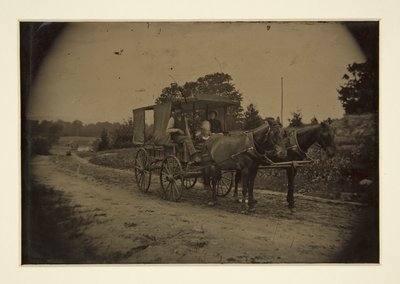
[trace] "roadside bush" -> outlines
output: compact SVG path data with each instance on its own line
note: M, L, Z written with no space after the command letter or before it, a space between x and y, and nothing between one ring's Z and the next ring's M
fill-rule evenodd
M110 149L110 145L108 131L105 129L103 129L100 140L97 147L97 151L102 151Z
M48 138L39 136L31 139L30 143L31 149L31 155L49 155L49 151L51 147L51 143L49 142Z
M45 120L41 122L35 121L28 121L25 126L25 138L28 144L30 155L48 155L50 149L53 145L59 141L61 133L63 129L62 125L58 123Z
M335 187L338 186L344 187L351 186L353 182L353 178L351 172L352 161L354 158L354 154L347 155L343 155L339 154L334 157L330 159L316 159L312 164L299 168L299 174L303 176L304 180L308 183L302 185L305 191L330 191L335 190Z
M112 141L111 148L115 149L126 148L132 147L133 145L132 141L133 137L133 123L132 119L128 119L130 120L126 121L112 132Z

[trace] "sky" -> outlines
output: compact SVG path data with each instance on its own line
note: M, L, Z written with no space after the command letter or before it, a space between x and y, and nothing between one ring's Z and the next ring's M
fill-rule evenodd
M62 119L68 121L78 119L86 123L101 121L120 122L132 116L132 109L153 104L163 88L174 82L181 84L211 73L222 72L230 74L236 89L243 94L243 106L254 103L262 116L280 117L281 76L284 78L284 124L294 111L301 110L304 122L309 122L314 115L320 120L330 117L339 119L344 112L339 100L337 90L344 82L342 78L348 64L366 61L365 56L347 29L340 23L162 23L104 23L72 23L67 26L52 47L41 66L28 102L27 118L38 119Z

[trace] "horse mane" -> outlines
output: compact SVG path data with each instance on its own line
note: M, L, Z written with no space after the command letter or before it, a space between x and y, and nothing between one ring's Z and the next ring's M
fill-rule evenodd
M272 131L274 132L278 131L282 128L280 123L278 122L273 118L268 118L266 119L267 123L269 123L270 126Z

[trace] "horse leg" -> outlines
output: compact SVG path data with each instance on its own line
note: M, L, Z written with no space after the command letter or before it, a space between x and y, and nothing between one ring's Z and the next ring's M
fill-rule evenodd
M233 197L236 198L237 201L239 201L238 196L238 186L241 178L241 174L240 170L237 170L235 173L235 182L234 180L235 184L234 193Z
M210 177L211 171L210 167L205 167L203 170L203 176L204 186L207 191L207 192L211 198L210 199L208 203L208 205L213 205L212 202L212 194L213 196L211 185L210 187L211 182L211 178Z
M246 200L248 189L248 170L244 170L246 169L242 170L241 171L242 190L242 209L245 209L246 207Z
M211 192L211 199L208 203L209 206L214 206L216 203L217 196L216 194L217 176L216 170L214 166L213 166L208 170L210 171L206 172L205 181L204 181L206 185Z
M254 187L254 184L257 173L257 168L255 168L250 171L250 175L248 179L248 195L249 195L248 199L248 203L249 211L253 212L254 211L255 211L254 205L256 202L254 199L253 191Z
M295 207L294 200L294 181L297 171L295 167L291 167L287 169L288 190L287 197L288 207L291 209Z

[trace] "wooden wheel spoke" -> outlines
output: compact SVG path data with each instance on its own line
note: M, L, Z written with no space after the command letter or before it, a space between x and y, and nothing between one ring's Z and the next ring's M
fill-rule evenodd
M225 182L224 180L220 180L220 185L222 183L226 188L230 188L229 187Z
M175 195L176 191L176 184L174 181L172 184L172 196L173 200L176 200L176 193Z
M181 189L178 187L181 187L188 182L182 178L182 170L181 165L178 159L174 156L167 156L163 161L161 166L160 175L160 181L162 189L166 199L178 201L181 196Z

